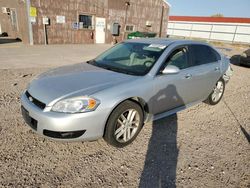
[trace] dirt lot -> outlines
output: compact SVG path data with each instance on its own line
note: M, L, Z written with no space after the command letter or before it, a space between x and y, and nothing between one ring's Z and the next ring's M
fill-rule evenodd
M95 142L61 143L42 138L31 131L29 127L25 125L20 113L20 105L19 96L33 77L49 68L0 69L0 183L0 187L127 187L226 187L250 187L250 149L248 140L250 131L250 68L233 65L234 75L227 86L223 100L217 106L209 106L205 104L200 104L177 114L145 126L134 143L126 148L120 149L113 148L101 140ZM230 56L240 53L242 47L235 47L231 51L224 49Z

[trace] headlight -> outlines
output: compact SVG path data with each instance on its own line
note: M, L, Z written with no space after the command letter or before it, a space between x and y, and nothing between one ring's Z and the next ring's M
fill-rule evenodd
M71 113L80 113L85 112L94 111L100 103L99 100L92 98L82 96L84 97L79 97L67 99L62 100L53 105L52 110L52 111L56 112Z

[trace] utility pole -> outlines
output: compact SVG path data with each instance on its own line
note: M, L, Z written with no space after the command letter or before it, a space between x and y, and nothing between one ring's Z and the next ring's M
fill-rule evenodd
M162 30L163 20L164 10L164 6L162 6L162 10L161 15L160 24L159 37L163 36L162 35Z
M27 15L28 29L29 33L28 31L29 35L29 44L32 45L33 45L33 35L32 26L30 18L30 7L31 3L30 5L30 0L26 0L26 3Z
M128 7L130 6L130 2L128 0L126 3L125 1L126 8L125 15L124 24L124 28L123 41L125 38L126 27L127 19L127 15Z

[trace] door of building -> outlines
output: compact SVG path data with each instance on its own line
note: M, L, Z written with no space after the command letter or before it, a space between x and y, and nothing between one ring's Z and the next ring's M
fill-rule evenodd
M96 31L95 36L96 43L105 43L105 32L106 22L105 18L96 17L95 30Z

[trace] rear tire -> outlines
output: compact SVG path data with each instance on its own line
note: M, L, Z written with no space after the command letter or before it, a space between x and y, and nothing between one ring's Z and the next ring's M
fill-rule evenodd
M104 140L109 144L116 147L124 147L133 142L139 133L142 127L143 123L143 112L141 108L137 103L128 100L123 102L113 110L107 122L104 135Z
M213 90L206 100L204 102L210 105L215 105L219 103L223 96L225 89L225 83L224 79L220 78L216 83L216 84Z

